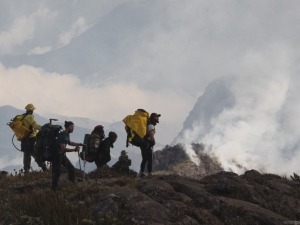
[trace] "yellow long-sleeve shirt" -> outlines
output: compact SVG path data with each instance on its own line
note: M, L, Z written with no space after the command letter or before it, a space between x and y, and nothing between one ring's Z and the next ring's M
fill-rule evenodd
M25 127L26 126L28 128L32 129L32 131L29 135L28 137L31 138L36 136L41 127L42 126L38 124L35 120L34 116L30 114L27 114L23 120L22 121Z

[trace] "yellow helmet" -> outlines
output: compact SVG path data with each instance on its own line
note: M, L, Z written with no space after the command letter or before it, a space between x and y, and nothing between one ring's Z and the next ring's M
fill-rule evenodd
M36 109L32 103L30 103L26 105L25 109L27 110L34 111L32 110Z

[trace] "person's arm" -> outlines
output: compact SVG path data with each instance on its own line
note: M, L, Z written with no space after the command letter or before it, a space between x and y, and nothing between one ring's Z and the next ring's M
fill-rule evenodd
M39 130L41 129L41 125L39 125L33 118L33 120L32 124L31 124L34 129Z
M70 143L68 135L66 136L67 135L63 132L64 133L60 133L57 139L58 146L60 147L62 153L63 151L63 153L70 152L75 152L80 150L79 145L72 145L77 147L73 148L67 148L67 144L68 145L72 144Z
M71 142L71 140L68 144L71 146L73 146L80 147L78 146L83 146L85 145L81 143Z
M66 153L67 152L78 152L80 149L79 145L73 145L77 147L73 148L75 149L67 148L67 145L65 144L60 144L60 149L61 147L62 152Z
M32 128L36 130L40 130L41 129L41 125L38 124L35 120L34 116L29 114L29 115L27 114L24 118L24 122L26 125L27 126Z
M155 144L155 140L154 136L155 134L155 130L153 129L148 132L149 140L150 143L153 147Z

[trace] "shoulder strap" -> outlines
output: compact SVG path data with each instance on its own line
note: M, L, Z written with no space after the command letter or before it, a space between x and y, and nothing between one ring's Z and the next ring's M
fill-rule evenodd
M23 115L23 118L19 121L21 121L29 114L25 113L21 115Z

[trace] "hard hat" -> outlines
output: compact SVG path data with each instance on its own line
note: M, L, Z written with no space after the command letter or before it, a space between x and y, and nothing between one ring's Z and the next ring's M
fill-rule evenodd
M27 110L34 111L32 110L36 109L32 103L30 103L26 105L25 108Z

